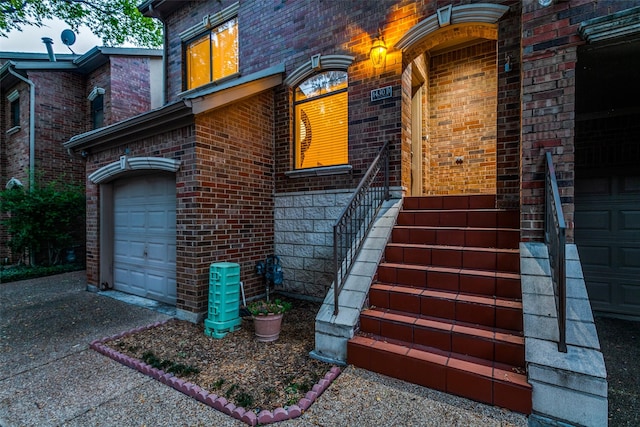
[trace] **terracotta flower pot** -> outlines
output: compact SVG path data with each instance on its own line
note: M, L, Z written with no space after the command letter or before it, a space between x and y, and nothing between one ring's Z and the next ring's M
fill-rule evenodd
M253 316L256 340L260 342L271 342L277 340L279 336L283 314L270 314L266 315Z

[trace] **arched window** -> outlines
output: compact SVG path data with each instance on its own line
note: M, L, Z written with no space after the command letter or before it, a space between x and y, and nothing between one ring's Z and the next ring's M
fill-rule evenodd
M297 86L294 96L295 146L295 169L301 169L348 164L348 76L346 71L324 71L305 80Z

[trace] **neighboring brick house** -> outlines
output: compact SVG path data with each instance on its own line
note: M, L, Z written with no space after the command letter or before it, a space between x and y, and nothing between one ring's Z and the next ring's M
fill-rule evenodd
M97 47L82 55L57 55L52 62L47 54L29 53L0 52L0 103L2 107L0 121L0 184L4 188L11 179L27 187L34 178L46 183L55 179L85 184L85 159L81 156L71 156L62 144L74 135L109 125L161 105L162 53L158 50ZM11 254L5 243L8 237L0 226L0 259L11 259ZM79 256L84 253L84 241L78 243L81 249Z
M301 1L267 2L146 0L139 8L144 14L162 20L165 30L165 106L71 139L64 145L74 153L87 152L87 281L91 287L109 287L175 304L180 318L199 322L207 312L209 264L224 261L239 263L247 297L263 295L264 281L255 271L255 264L274 252L283 262L285 292L324 299L333 281L332 226L385 141L390 143L390 185L393 198L404 199L407 208L430 204L408 196L459 195L439 204L489 203L489 208L516 210L515 227L484 232L513 245L517 253L518 243L539 242L544 238L545 151L551 151L557 171L570 244L582 237L577 208L583 203L587 227L597 228L598 211L588 206L622 200L623 208L603 214L626 221L613 235L626 238L622 254L609 257L606 266L616 272L615 262L622 260L627 275L617 283L589 285L603 310L638 316L637 245L625 236L637 234L638 172L632 165L639 160L634 139L637 108L632 105L639 86L632 82L639 35L632 23L637 20L640 1L553 0L527 1L415 1L387 0L359 2ZM509 384L485 380L482 365L458 360L457 382L436 387L494 404L576 422L576 418L546 409L541 394L519 377ZM433 368L441 355L405 363L406 348L386 359L381 355L393 347L374 340L367 344L350 344L357 362L379 364L386 373L420 381L407 366L436 369L426 383L446 371ZM502 301L503 307L521 307L520 278L494 272L475 275L494 292L498 283L518 282L515 301ZM429 277L422 266L408 269L386 266L377 274L417 282ZM605 390L591 393L582 406L606 411L606 382L600 375L595 382ZM365 321L379 329L412 330L398 319L386 321L382 315ZM525 365L523 332L502 342ZM371 51L383 41L387 54L374 64ZM392 304L379 286L368 298ZM465 231L446 229L440 234L447 242ZM586 241L586 252L614 251ZM453 266L445 264L435 269L444 281ZM601 55L619 68L610 74L600 60ZM467 387L464 382L476 374L483 386ZM441 223L453 222L464 213L445 214ZM617 153L607 157L599 135ZM421 290L395 298L415 301ZM603 83L615 88L619 94L592 87ZM472 347L482 347L487 340L474 338ZM482 305L464 292L468 305ZM343 341L333 354L344 357ZM509 318L522 326L522 313ZM518 261L508 263L520 274ZM477 200L466 195L490 195ZM494 302L505 295L488 295Z

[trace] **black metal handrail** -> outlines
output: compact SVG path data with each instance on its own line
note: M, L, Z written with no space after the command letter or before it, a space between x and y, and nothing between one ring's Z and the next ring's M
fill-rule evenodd
M548 248L549 252L557 311L558 326L559 330L558 351L567 353L566 336L566 287L565 264L566 226L565 223L552 157L550 152L546 152L545 197L545 242Z
M334 315L338 315L339 307L339 296L348 275L370 229L384 201L390 199L389 184L389 145L387 141L383 146L360 182L351 198L333 227L334 251Z

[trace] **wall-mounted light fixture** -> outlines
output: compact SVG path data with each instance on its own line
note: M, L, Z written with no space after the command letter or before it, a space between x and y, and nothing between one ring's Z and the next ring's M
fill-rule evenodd
M370 58L372 62L374 68L379 68L383 66L386 58L387 47L382 36L378 30L378 35L374 40L370 52Z
M552 0L538 0L538 3L543 7L549 6L554 1Z

